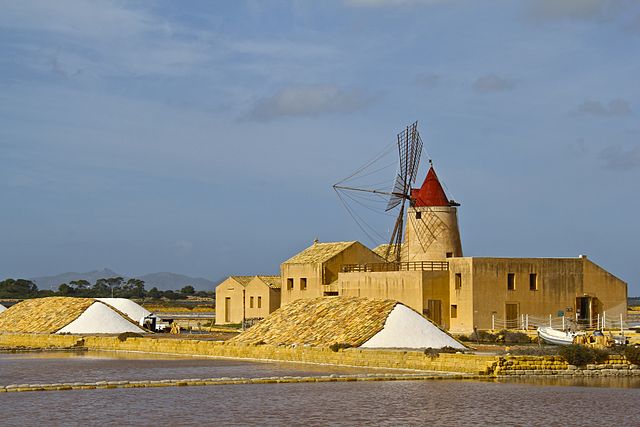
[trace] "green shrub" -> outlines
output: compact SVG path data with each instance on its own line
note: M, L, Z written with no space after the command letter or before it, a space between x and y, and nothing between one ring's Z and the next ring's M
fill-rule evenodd
M353 347L351 346L353 345L346 343L334 343L329 346L329 347L332 351L336 352L341 349L345 349Z
M624 355L629 362L633 364L640 364L640 346L636 345L634 346L626 346L624 349Z
M527 344L531 342L529 336L525 333L504 330L500 332L504 337L504 342L513 344L514 343L527 343Z
M560 347L558 354L566 360L570 365L583 366L592 363L602 363L607 359L609 352L605 350L596 349L577 344L572 344L570 345Z
M432 358L438 358L441 353L445 353L454 354L460 352L461 352L461 350L448 346L444 346L446 347L438 348L427 348L424 350L424 354L429 357Z
M127 340L127 338L136 338L144 336L138 333L130 332L125 332L118 335L117 338L119 341L123 342Z

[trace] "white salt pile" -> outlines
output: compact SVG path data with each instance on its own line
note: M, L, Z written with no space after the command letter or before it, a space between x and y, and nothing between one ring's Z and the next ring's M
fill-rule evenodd
M360 346L364 348L437 348L450 347L460 349L465 349L465 346L460 343L416 312L406 306L401 304L397 304L388 316L383 329Z
M55 333L92 334L117 334L126 332L145 333L145 331L130 321L126 319L104 303L100 302L95 302L88 308L76 319Z
M102 302L112 307L128 316L132 320L136 322L140 322L143 318L152 314L152 313L140 305L128 299L124 298L96 298L97 300Z

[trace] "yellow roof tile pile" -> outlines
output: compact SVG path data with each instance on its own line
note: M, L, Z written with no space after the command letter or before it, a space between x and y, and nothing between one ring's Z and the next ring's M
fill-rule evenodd
M380 257L385 258L386 252L390 246L396 247L395 246L397 245L393 244L394 245L388 244L382 244L373 249L373 252L380 256ZM391 252L389 255L390 259L391 258L393 254ZM401 251L403 249L401 244Z
M347 344L353 347L358 347L382 330L390 313L396 305L398 301L353 297L322 297L313 299L302 299L294 301L278 309L269 316L238 336L233 338L231 342L250 344L290 345L295 344L319 347L328 347L334 344Z
M281 277L279 276L256 276L268 286L273 289L280 289L281 287Z
M289 264L321 263L329 260L356 242L354 240L349 242L316 243L284 262L284 263Z
M6 310L0 316L0 332L29 333L54 333L67 325L76 319L90 306L97 301L92 298L47 297L26 300L14 305Z

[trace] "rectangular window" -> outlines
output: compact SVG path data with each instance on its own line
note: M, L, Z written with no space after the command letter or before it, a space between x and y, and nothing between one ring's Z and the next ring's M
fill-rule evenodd
M515 274L513 273L508 273L507 278L507 289L510 290L515 290Z
M306 290L307 288L307 278L300 278L300 290Z
M451 318L457 318L457 305L451 305Z
M253 308L254 306L254 298L252 295L250 298L250 308Z
M456 273L455 276L455 289L457 290L461 289L462 285L462 274L460 273Z
M534 290L532 291L538 290L537 279L537 274L533 273L532 272L529 276L529 280L530 290Z
M446 258L448 258L453 257L453 253L451 252L446 252Z
M421 213L423 212L417 211L415 215L416 220L417 219L421 219Z
M263 297L259 296L257 298L257 308L261 308L262 304L262 298Z
M294 279L292 278L287 278L287 290L293 290Z

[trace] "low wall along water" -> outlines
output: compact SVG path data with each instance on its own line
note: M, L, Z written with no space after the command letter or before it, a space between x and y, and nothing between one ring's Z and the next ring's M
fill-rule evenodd
M51 348L86 348L90 350L105 350L242 359L268 360L377 368L451 372L494 377L519 376L528 375L605 376L640 375L640 366L629 363L623 356L610 356L605 363L598 365L591 365L581 368L567 364L563 359L557 356L502 356L442 353L434 357L419 351L385 350L370 350L351 348L334 351L330 349L307 347L283 347L264 345L242 345L203 340L145 337L132 337L125 339L109 336L40 335L35 334L0 334L0 347L15 349L24 348L46 349Z

